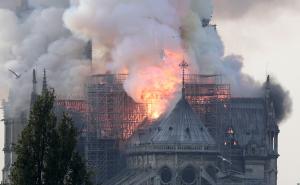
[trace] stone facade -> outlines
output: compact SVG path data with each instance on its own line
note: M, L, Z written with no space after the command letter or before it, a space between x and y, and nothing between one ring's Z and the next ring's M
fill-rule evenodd
M13 151L13 144L17 143L18 139L18 137L22 131L24 127L27 120L27 112L25 111L16 111L15 107L12 106L13 99L12 98L13 95L10 95L9 100L11 101L7 102L3 101L4 113L4 148L3 147L4 155L4 167L2 171L3 182L9 183L9 179L10 171L15 160L16 160L16 156L14 152Z
M211 123L206 122L207 115L198 115L193 106L189 104L189 97L183 97L172 112L167 116L158 120L151 124L143 124L126 143L125 147L122 146L122 151L127 162L126 168L104 184L111 185L204 185L208 184L213 185L277 185L277 177L278 139L279 129L277 125L273 102L270 96L269 77L266 87L265 98L230 98L230 101L226 103L227 112L216 114L216 122L213 123L215 129L211 129ZM11 93L8 102L3 102L4 111L5 139L4 153L5 155L5 166L3 170L3 182L9 183L9 172L16 157L12 149L13 144L17 142L18 137L25 125L27 117L28 111L18 111L13 107L15 99ZM31 98L33 101L36 97L36 80L34 74L33 79L33 90ZM84 145L81 152L85 155L86 151ZM221 101L220 105L224 110L225 105ZM46 80L44 77L44 84L46 87Z
M225 115L221 119L230 121L218 123L218 135L211 137L209 131L203 123L188 104L187 100L183 97L169 116L158 121L150 126L141 126L131 138L127 144L126 152L127 162L127 168L117 176L107 182L105 185L217 185L277 185L278 136L279 132L275 117L275 113L273 103L270 96L269 78L268 77L265 98L231 98L230 102L231 110L229 114Z

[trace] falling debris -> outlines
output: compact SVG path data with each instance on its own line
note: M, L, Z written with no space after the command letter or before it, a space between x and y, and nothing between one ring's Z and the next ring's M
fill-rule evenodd
M19 79L21 76L21 74L17 74L17 73L10 69L7 69L17 78L15 79Z

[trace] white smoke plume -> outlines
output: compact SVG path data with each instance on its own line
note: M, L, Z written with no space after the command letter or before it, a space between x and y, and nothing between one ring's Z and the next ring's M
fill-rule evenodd
M0 81L1 97L5 96L10 88L15 96L28 98L31 87L31 81L32 69L37 69L40 80L43 68L47 68L49 84L55 88L58 94L66 95L83 92L82 85L89 70L89 64L83 55L87 41L92 40L95 49L94 68L94 73L101 72L130 73L130 75L124 85L126 92L138 102L156 95L154 91L159 90L169 97L163 104L167 106L170 101L176 98L176 94L180 88L180 71L178 64L184 59L190 64L189 71L193 73L198 72L208 74L215 73L224 75L224 81L230 83L234 96L257 96L262 94L262 85L256 82L249 76L242 73L242 56L224 56L224 46L214 26L207 25L213 14L213 0L207 0L123 0L29 0L27 4L25 0L4 0L0 5L0 20L4 29L0 29ZM24 105L25 98L16 98L16 105ZM22 75L18 80L8 69L12 69ZM289 97L280 99L284 101L289 101ZM286 103L278 103L278 105L290 105ZM286 93L278 93L282 96L286 96ZM150 94L145 93L152 90Z
M68 95L77 92L81 92L80 86L83 82L84 76L89 71L88 62L83 55L86 43L72 35L70 31L64 27L62 16L65 10L69 6L69 2L65 0L33 0L28 2L19 0L6 0L7 4L1 2L0 17L1 24L0 37L0 80L1 98L7 97L8 89L11 90L12 99L14 99L14 105L20 109L27 109L32 85L32 70L36 68L38 75L39 87L41 87L43 69L46 69L50 86L54 87L58 94ZM22 76L16 80L14 73L9 72L9 68Z
M85 40L93 40L96 50L101 53L102 58L95 59L95 62L105 67L106 71L117 72L129 72L129 77L125 83L125 89L129 95L133 97L136 101L142 101L141 98L148 87L161 89L165 92L165 86L166 81L171 81L171 87L178 87L179 79L179 70L178 65L181 59L185 58L191 66L190 71L208 74L215 73L224 75L225 82L230 82L234 96L257 96L262 94L262 85L255 81L249 76L242 73L242 57L238 56L224 56L224 46L214 26L207 25L207 20L210 20L213 13L213 2L210 0L168 0L164 1L158 0L128 0L124 1L114 0L78 0L64 13L64 21L66 25L75 35ZM164 52L168 59L162 59L160 54L162 49L167 50ZM171 57L168 56L168 51L171 51ZM171 91L170 94L175 96L175 92ZM104 61L102 56L106 56Z
M65 13L64 20L68 28L76 35L87 40L93 40L94 43L107 53L102 56L109 56L110 61L105 61L107 70L113 72L128 72L129 76L124 87L128 94L138 102L148 101L154 97L169 97L161 104L153 109L165 109L168 103L172 101L176 96L176 91L180 83L180 70L178 66L183 59L189 60L193 56L188 53L189 48L191 48L189 39L196 39L202 42L202 37L206 37L211 31L202 29L202 19L210 19L212 12L212 4L208 1L203 0L193 1L169 0L170 1L152 0L145 0L141 1L131 0L126 1L110 0L82 0L72 5L70 9ZM190 63L194 63L194 66L190 68L197 72L196 60L190 60ZM207 60L213 60L213 55ZM94 62L104 62L101 60L97 60Z

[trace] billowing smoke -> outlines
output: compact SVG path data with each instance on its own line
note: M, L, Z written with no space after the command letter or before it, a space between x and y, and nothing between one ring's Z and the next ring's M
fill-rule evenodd
M55 88L58 94L67 95L75 95L83 91L82 85L89 70L89 61L85 59L84 52L87 41L92 40L94 49L94 72L130 73L124 87L128 94L138 102L148 101L154 98L169 97L160 101L157 107L151 107L158 112L151 112L155 118L169 106L169 103L176 99L180 90L181 82L179 63L184 59L191 65L188 69L190 73L220 74L224 75L224 81L230 83L234 96L260 96L263 91L263 85L255 81L242 71L243 64L241 56L224 56L224 46L214 26L209 24L213 11L213 0L123 0L29 0L27 4L25 0L5 0L0 11L0 20L4 29L0 29L0 85L2 97L7 94L9 87L14 97L30 97L32 69L37 69L39 78L41 78L43 68L47 68L49 84ZM275 106L280 122L290 111L290 99L288 93L278 85L274 85ZM25 98L15 98L16 105L24 105ZM243 1L245 8L254 6L254 1ZM17 79L8 69L11 69L22 76ZM215 1L216 6L230 7L221 3L226 1ZM240 15L245 11L241 4L237 3L234 8L243 10ZM232 10L237 14L239 11Z
M47 7L52 7L63 8L67 8L69 5L69 0L28 0L29 7L30 6L35 8L42 7L40 8ZM24 0L23 1L24 3Z
M184 51L182 39L180 38L183 19L188 12L189 8L186 3L179 0L175 1L150 0L136 1L102 0L98 1L94 0L85 0L75 4L66 12L64 18L66 25L76 35L87 40L92 40L98 52L104 51L105 53L99 56L107 56L106 66L106 70L116 73L129 73L129 76L124 85L126 92L138 102L145 102L147 103L155 97L162 99L159 103L153 103L153 117L156 117L163 112L169 102L175 98L176 91L180 84L180 70L178 66L183 59L187 57ZM95 58L94 63L103 62L102 58Z
M298 11L300 4L298 0L213 0L215 7L215 16L216 16L220 19L225 19L229 18L232 19L236 18L240 18L249 13L251 13L251 16L266 16L266 14L274 12L288 8L289 9ZM269 11L264 11L267 10Z
M69 30L64 27L62 16L65 10L69 5L68 0L33 0L28 2L19 0L6 0L0 2L4 9L0 9L0 19L2 28L0 31L0 80L1 98L7 97L8 89L11 89L11 97L14 101L14 106L20 110L27 108L30 96L31 88L32 70L36 69L38 74L39 82L39 87L41 87L41 82L42 72L45 67L48 74L49 84L56 89L57 94L67 95L71 95L82 91L81 86L83 83L84 75L88 73L88 61L84 58L85 42L73 36ZM22 77L16 79L16 75L9 71L10 69Z
M114 0L79 0L71 4L73 5L64 13L64 21L66 26L77 36L85 40L92 40L96 51L101 54L93 61L100 66L104 66L106 71L120 73L124 72L129 73L129 77L125 83L125 91L138 102L142 102L146 96L157 96L154 91L161 90L165 93L159 95L171 97L164 102L162 106L164 110L170 100L175 98L180 86L180 78L178 65L183 59L187 60L190 65L189 71L209 74L214 73L224 75L224 80L231 84L233 95L241 97L252 97L261 95L264 92L263 85L257 82L247 75L242 72L242 57L238 56L224 56L224 46L214 26L209 24L213 11L213 4L211 0L170 0L166 1L156 0L128 0L124 1ZM289 95L278 84L274 88L274 94L281 98L276 99L276 109L278 113L278 120L283 120L286 115L283 110L290 110Z
M274 105L275 113L277 120L279 123L283 121L289 116L292 111L292 101L288 91L287 91L273 78L271 78L270 85L270 96L273 101ZM266 88L267 83L264 83L263 87Z

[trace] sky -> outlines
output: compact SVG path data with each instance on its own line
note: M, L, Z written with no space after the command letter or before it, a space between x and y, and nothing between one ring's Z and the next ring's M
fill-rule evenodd
M300 66L300 35L300 12L295 11L300 7L294 3L297 1L289 0L261 0L257 1L253 0L245 0L237 4L242 0L215 0L216 9L213 22L217 25L217 29L223 40L226 50L226 54L237 54L243 56L244 60L244 72L249 74L259 81L264 81L267 74L271 74L273 78L276 78L290 93L293 100L293 111L290 117L285 122L280 125L279 151L280 155L278 163L278 185L296 185L300 180L300 175L299 171L300 165L300 148L298 142L300 139L300 83L296 81L300 78L300 74L299 70ZM4 132L3 124L1 121L0 128L1 132L0 137L0 148L3 148ZM3 152L0 152L0 170L3 166ZM0 118L2 118L2 113L0 108Z
M300 165L300 149L299 145L300 137L300 84L298 80L300 76L299 70L300 66L300 57L299 53L300 49L300 12L297 12L290 8L283 8L277 10L272 13L269 12L264 16L258 13L259 17L255 12L250 12L237 18L231 18L217 17L214 21L218 26L218 30L224 42L227 54L238 54L243 56L244 60L244 71L252 76L259 81L264 81L266 78L266 74L270 74L280 82L290 93L293 100L293 111L290 117L280 125L279 146L279 150L280 156L278 162L278 185L294 185L300 181L300 175L299 171Z
M4 146L4 125L3 121L0 121L0 168L1 172L0 176L1 180L0 181L2 181L2 170L4 166L4 152L2 150ZM0 120L4 119L3 118L3 111L4 110L0 109Z

